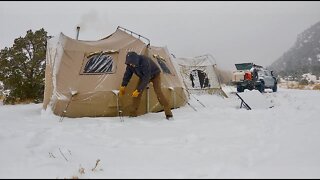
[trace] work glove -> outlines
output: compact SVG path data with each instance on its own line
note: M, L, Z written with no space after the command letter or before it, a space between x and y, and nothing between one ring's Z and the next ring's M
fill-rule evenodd
M138 97L140 93L138 90L136 90L132 93L132 97Z
M119 95L121 96L125 95L125 86L121 86L119 90Z

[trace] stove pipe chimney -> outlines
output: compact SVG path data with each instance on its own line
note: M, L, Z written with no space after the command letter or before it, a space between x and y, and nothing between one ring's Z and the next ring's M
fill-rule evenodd
M81 27L77 26L77 32L76 39L78 40L80 28Z

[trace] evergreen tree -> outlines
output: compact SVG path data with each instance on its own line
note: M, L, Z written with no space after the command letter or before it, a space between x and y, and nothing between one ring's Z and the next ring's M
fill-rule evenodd
M3 84L0 80L0 101L3 97Z
M46 47L47 39L50 38L47 33L43 28L36 31L28 30L25 37L20 37L14 40L13 46L9 48L5 48L0 51L0 80L3 82L4 90L10 91L5 97L4 102L6 104L13 104L21 102L29 101L33 102L38 103L43 101L44 88L45 66Z

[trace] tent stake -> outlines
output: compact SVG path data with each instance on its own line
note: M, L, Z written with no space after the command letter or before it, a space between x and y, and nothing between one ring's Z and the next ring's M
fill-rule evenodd
M117 101L117 109L118 115L120 119L120 122L124 122L124 120L122 114L122 110L120 109L119 94L119 90L112 90L112 92L116 95Z
M74 96L78 94L78 92L76 91L71 91L70 89L71 97L69 100L67 105L65 109L61 114L59 122L62 122L64 118L65 113L67 112L67 108L68 108Z
M169 90L172 92L173 96L173 108L176 108L176 93L173 87L169 87Z

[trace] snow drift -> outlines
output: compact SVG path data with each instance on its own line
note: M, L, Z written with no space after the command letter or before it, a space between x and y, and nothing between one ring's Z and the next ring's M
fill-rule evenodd
M151 113L134 118L124 117L124 123L117 117L89 118L66 118L61 122L51 111L41 111L42 104L0 106L0 145L1 149L0 158L0 178L149 178L320 178L320 130L319 111L320 92L316 91L279 89L278 93L266 93L262 95L275 107L266 109L254 109L250 111L239 108L240 102L238 98L230 92L235 90L228 87L223 89L229 93L226 99L213 95L200 95L194 96L207 107L203 107L191 96L190 103L197 111L188 106L173 110L175 120L171 121L164 120L163 113Z

